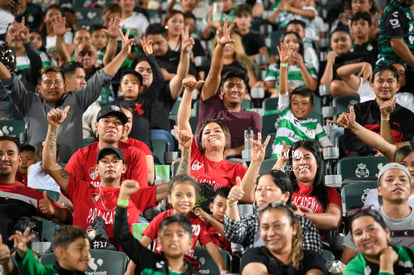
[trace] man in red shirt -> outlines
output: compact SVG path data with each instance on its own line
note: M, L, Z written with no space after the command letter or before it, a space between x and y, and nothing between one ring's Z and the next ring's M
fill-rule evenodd
M121 182L121 177L127 172L126 159L122 151L118 148L109 145L100 149L95 157L97 165L96 172L99 176L102 182L96 186L82 180L75 174L69 173L56 164L56 137L60 126L65 119L69 108L65 108L65 110L55 109L51 110L48 114L49 127L43 152L43 167L55 180L60 186L63 193L72 201L74 208L74 213L73 224L81 227L86 228L93 223L95 217L100 216L105 220L105 229L111 242L115 244L113 237L113 226L114 218ZM162 185L141 187L139 191L130 198L131 202L128 207L128 221L130 225L138 222L138 218L142 211L153 206L158 202L166 197L168 184L160 184ZM110 120L110 124L117 125L123 125L121 121L118 119L114 121ZM114 117L105 118L105 113L102 113L104 119L114 119ZM117 132L112 130L114 134Z
M30 217L36 215L43 216L49 219L56 218L62 222L71 222L72 216L70 211L66 208L61 208L53 203L49 203L46 195L41 193L34 189L28 187L21 183L16 181L16 172L19 165L19 146L16 140L7 136L1 136L0 139L0 232L3 239L6 243L10 234L14 233L12 229L18 219L24 216Z
M146 158L144 152L135 147L120 141L124 130L125 125L128 121L128 119L119 107L114 105L103 106L97 116L96 131L100 137L98 141L78 150L70 159L65 168L68 173L81 180L88 182L97 187L101 184L101 179L97 170L97 154L99 150L107 146L112 146L120 149L123 153L125 157L125 172L122 176L122 179L131 179L137 181L142 188L148 185L148 178Z

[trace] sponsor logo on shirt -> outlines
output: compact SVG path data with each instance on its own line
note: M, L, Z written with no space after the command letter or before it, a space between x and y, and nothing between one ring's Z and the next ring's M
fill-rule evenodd
M194 170L200 170L203 166L203 164L197 160L195 160L192 164L191 169Z

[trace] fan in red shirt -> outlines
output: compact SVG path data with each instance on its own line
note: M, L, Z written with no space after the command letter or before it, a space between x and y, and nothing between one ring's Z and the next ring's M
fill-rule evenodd
M113 229L114 217L122 176L127 171L124 153L117 147L107 146L99 150L96 157L97 161L97 167L96 171L102 181L98 186L86 183L75 175L70 174L56 164L56 136L60 126L66 117L69 108L65 108L65 110L55 109L51 110L48 114L49 127L45 145L43 149L43 167L55 180L60 186L62 190L72 202L74 207L74 215L73 224L85 228L93 223L95 217L100 215L105 221L105 228L110 241L115 244L113 237ZM138 222L138 218L142 211L153 206L159 201L166 197L167 184L143 187L129 199L133 202L129 204L128 211L129 216L128 221L130 225ZM116 125L121 123L117 118L108 118L111 119L110 124Z

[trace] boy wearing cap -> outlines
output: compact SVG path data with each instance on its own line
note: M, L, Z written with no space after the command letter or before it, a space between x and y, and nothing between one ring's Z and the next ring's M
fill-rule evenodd
M411 175L407 168L400 164L396 163L388 163L381 168L378 175L378 195L382 197L383 205L380 207L379 212L384 219L391 232L391 237L390 241L393 246L404 246L410 248L414 248L414 213L408 204L408 200L411 194ZM345 239L344 243L345 247L342 256L341 261L346 264L357 255L350 234L348 234Z
M102 217L105 221L105 229L108 234L109 240L116 245L113 238L113 228L114 216L121 183L121 177L127 171L126 159L121 149L108 145L103 147L97 152L96 161L96 173L100 176L101 184L96 187L82 180L75 174L68 173L56 164L56 136L61 125L67 116L68 108L64 110L56 109L51 110L48 114L48 119L49 125L48 132L43 150L43 167L56 181L60 185L61 189L72 202L74 207L74 213L73 224L81 227L85 229L92 224L96 216ZM140 187L139 191L130 197L130 203L128 207L128 221L130 225L138 222L138 218L142 211L153 206L159 201L166 197L167 186L165 184L148 187ZM106 108L102 109L107 112L101 113L102 117L102 123L108 124L107 131L109 136L117 135L117 131L113 129L118 126L122 126L123 121L117 117L106 115L112 113ZM145 157L143 162L145 165Z
M95 123L96 131L100 137L98 141L78 150L70 159L65 168L68 173L75 176L81 180L89 182L96 187L100 185L102 180L97 170L97 155L99 150L109 145L120 149L123 153L125 157L125 171L122 176L122 179L130 179L138 181L141 187L148 186L148 177L146 160L145 155L141 150L125 143L120 142L124 128L124 124L127 123L128 119L119 107L114 105L108 105L102 107L97 116L97 122Z

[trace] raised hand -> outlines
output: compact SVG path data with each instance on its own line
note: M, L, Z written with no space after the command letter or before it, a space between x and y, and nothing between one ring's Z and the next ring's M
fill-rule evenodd
M35 235L29 235L30 233L30 228L26 228L24 232L23 233L17 230L16 230L15 234L11 235L9 238L9 240L13 240L14 244L14 248L16 249L20 256L24 257L24 256L26 253L27 249L27 245L31 240L35 238Z
M52 215L56 214L55 213L55 206L48 197L47 195L47 191L43 191L43 200L42 198L39 202L39 208L43 214Z
M201 80L197 81L194 77L190 76L183 79L182 84L185 89L185 90L193 92L192 91L195 89L205 81Z
M132 195L136 193L140 188L139 184L137 181L133 180L124 180L121 185L119 198L120 197L122 199L127 197L128 198Z
M66 106L64 110L62 110L57 108L50 111L47 116L48 123L53 126L57 126L63 123L67 116L67 114L70 108L70 106Z
M336 56L337 58L337 53L333 51L329 51L327 55L327 63L333 64L335 61Z
M240 201L243 197L245 193L241 187L241 181L240 177L236 177L236 185L233 186L230 191L228 195L228 200L232 201L230 202L235 202Z
M16 22L18 26L18 30L19 36L23 43L24 44L26 44L30 42L29 28L25 25L25 17L22 17L22 21L19 23Z
M66 32L70 31L71 30L70 28L66 28L66 18L59 15L57 15L51 19L52 23L53 29L54 34L58 36L62 36L66 34Z
M349 109L349 113L344 113L340 114L340 115L336 121L334 120L330 120L327 122L333 123L341 127L348 129L352 129L358 126L358 124L355 120L355 117L354 106L350 106Z
M292 54L292 57L294 62L297 66L297 67L301 68L304 67L304 62L303 58L301 54L297 52L296 52Z
M292 56L293 52L294 51L292 47L289 47L287 43L283 42L281 42L279 47L278 45L277 48L279 54L279 58L281 63L287 63L290 56Z
M145 36L143 36L141 40L140 38L140 43L144 52L146 56L153 54L153 50L152 46L153 42L152 40L147 40Z
M385 119L389 119L390 115L395 109L396 105L396 101L397 97L395 95L394 97L384 102L380 105L381 118Z
M227 15L224 22L224 26L217 29L217 35L216 33L217 43L223 45L234 42L234 39L231 38L231 33L234 26L234 22L231 23L229 27L229 25Z
M190 149L192 144L193 139L193 135L190 131L184 130L179 130L177 126L174 126L174 129L176 133L176 136L178 140L180 148L185 149L183 148Z
M365 61L358 75L358 77L362 77L364 82L368 80L371 82L372 76L372 67L370 63L366 62Z
M117 38L120 34L120 28L119 30L120 24L120 18L118 17L114 17L116 18L111 18L108 25L107 29L103 29L103 30L106 34L112 38Z
M257 140L253 140L253 145L251 151L251 161L254 162L261 162L264 160L266 151L266 148L270 140L270 135L267 136L266 139L262 145L262 136L260 132L259 131L258 135Z
M129 54L131 52L131 48L133 44L134 46L134 39L129 39L130 30L129 28L125 34L122 33L122 29L120 27L119 29L122 40L122 44L121 53L125 55Z
M187 53L191 52L192 48L192 47L195 43L193 38L189 36L189 29L187 25L182 31L181 34L181 49L183 53Z

